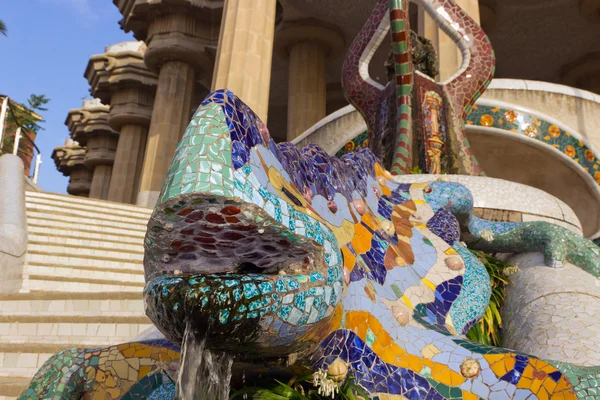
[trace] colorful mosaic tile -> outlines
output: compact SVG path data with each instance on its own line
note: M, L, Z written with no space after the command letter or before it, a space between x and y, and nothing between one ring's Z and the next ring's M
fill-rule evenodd
M349 102L357 108L365 120L369 134L369 146L377 157L395 174L406 173L413 167L423 164L439 164L440 171L433 168L434 172L480 175L482 171L470 148L464 129L463 122L466 115L491 81L495 68L495 57L490 42L481 28L451 0L428 0L425 5L435 21L449 30L462 51L469 53L467 64L455 75L443 83L435 83L423 75L415 74L411 59L410 27L406 16L409 1L405 0L379 0L373 12L351 46L346 57L342 77L342 83ZM445 119L435 114L429 121L435 126L433 131L438 132L437 126L447 126L447 139L442 141L441 136L423 137L415 134L412 118L413 110L429 109L429 103L415 101L415 89L423 87L425 81L434 86L437 91L444 93L444 101L437 106L446 114ZM394 68L390 75L391 81L384 87L363 73L367 68L375 49L387 31L383 24L389 11L392 36L392 52ZM424 145L428 148L426 152L413 152L412 147ZM415 124L427 124L426 120L420 119ZM441 158L448 159L443 163L439 162Z
M553 148L571 158L577 163L600 184L600 164L599 155L588 145L586 140L572 134L553 123L520 110L514 110L486 105L475 105L467 118L466 123L470 125L479 125L485 127L496 128L523 135L541 142Z
M289 143L276 144L259 118L231 92L222 90L211 93L198 109L179 144L145 237L145 298L147 314L168 340L134 343L93 350L67 350L49 358L20 399L55 398L173 398L172 370L180 356L174 343L187 343L191 328L211 350L232 354L238 362L297 361L329 372L334 365L346 367L342 379L350 376L374 398L463 399L587 398L595 396L600 369L546 362L531 356L468 341L464 335L482 316L490 300L491 284L485 268L460 240L463 231L494 249L509 252L542 251L552 267L568 261L595 276L600 276L600 250L592 243L560 227L543 222L497 223L472 216L473 198L469 190L460 184L442 181L405 184L395 181L370 149L363 148L336 159L313 144L300 149ZM487 84L493 68L493 53L482 31L450 0L429 0L428 7L438 7L439 18L457 20L458 31L471 42L472 63L445 86L451 104L447 114L456 120L448 128L462 146L463 170L476 173L477 166L455 126ZM404 61L407 1L380 1L348 58L357 66L386 13L391 10L398 82L406 86L409 74ZM404 116L409 111L405 86L393 98L400 97L398 125L392 130L402 137L411 135ZM349 77L355 99L361 96L382 100L377 89ZM435 90L423 93L431 123L442 105ZM424 130L435 143L445 137L432 123ZM366 112L369 129L374 127L370 112ZM434 155L426 167L436 168Z
M92 400L117 399L132 400L136 399L165 398L156 396L157 391L167 392L173 384L179 359L179 348L166 340L155 340L144 342L123 344L103 349L92 349L88 350L70 349L58 353L49 359L34 376L31 385L17 398L21 400L54 399L79 399L84 398Z

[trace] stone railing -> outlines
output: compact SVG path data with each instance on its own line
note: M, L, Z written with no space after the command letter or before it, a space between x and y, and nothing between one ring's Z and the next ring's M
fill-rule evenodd
M21 287L23 268L28 239L26 225L25 192L23 174L24 165L20 158L11 154L0 156L0 186L2 190L0 194L0 265L2 276L0 280L0 294L17 293Z

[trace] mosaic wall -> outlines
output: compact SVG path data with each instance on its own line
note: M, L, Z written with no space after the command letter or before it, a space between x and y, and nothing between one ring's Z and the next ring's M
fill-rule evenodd
M600 162L596 153L581 140L553 123L538 118L522 111L482 105L475 105L467 118L466 123L470 125L477 125L496 128L523 135L541 142L556 149L572 159L577 163L600 184Z

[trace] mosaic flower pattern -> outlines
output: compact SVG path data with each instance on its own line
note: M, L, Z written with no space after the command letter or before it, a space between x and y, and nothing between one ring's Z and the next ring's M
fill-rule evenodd
M361 148L368 148L368 132L365 131L354 138L345 145L336 153L336 157L341 157L346 154Z
M572 158L590 175L600 184L600 161L597 154L582 141L548 121L541 120L529 114L519 111L509 110L496 107L478 105L473 107L471 113L467 116L466 123L472 125L479 125L497 128L524 135L533 138L553 147L557 150ZM491 118L484 124L481 120L487 116Z

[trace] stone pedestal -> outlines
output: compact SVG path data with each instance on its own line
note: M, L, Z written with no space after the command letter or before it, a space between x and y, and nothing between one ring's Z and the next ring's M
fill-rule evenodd
M144 0L113 0L125 18L120 22L124 31L133 31L136 38L145 41L148 47L144 55L144 60L147 67L158 75L157 88L148 135L136 204L149 207L154 207L177 144L189 121L195 90L195 82L204 76L210 75L213 69L213 62L211 55L218 40L218 32L212 27L222 12L222 1L204 1L182 0L175 2Z
M450 77L459 70L462 62L462 56L459 49L454 41L440 29L431 17L427 14L423 13L421 21L423 27L420 34L431 41L436 51L439 64L439 80L444 81ZM480 20L479 0L456 0L456 4L463 10L473 19L479 24Z
M344 47L343 36L336 28L314 20L300 20L286 23L279 28L276 34L276 51L279 57L289 58L288 98L288 111L287 140L291 141L320 120L326 116L327 87L326 82L326 59L334 53L337 55Z
M276 9L276 0L226 0L222 19L219 45L212 86L212 90L222 89L226 88L232 91L243 101L266 123L269 97L273 43Z
M92 170L92 180L90 188L89 197L107 200L108 196L112 166L114 162L118 138L118 133L109 127L108 122L109 107L101 103L99 99L92 100L84 100L82 108L70 110L66 122L73 139L87 148L84 160L85 166Z
M146 68L143 59L146 48L144 42L123 42L106 48L106 52L91 57L85 75L91 86L91 93L106 103L110 103L110 111L108 120L109 126L120 133L108 193L108 200L132 204L136 202L139 189L148 130L150 124L157 82L157 76Z
M69 138L63 146L55 148L51 156L55 163L57 169L65 176L69 176L69 183L67 187L67 192L72 195L84 197L88 197L90 192L92 177L92 171L86 167L84 162L86 150L76 142Z

